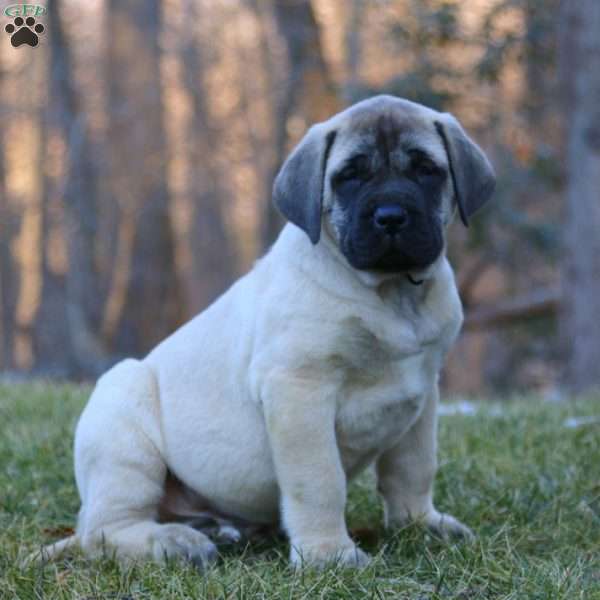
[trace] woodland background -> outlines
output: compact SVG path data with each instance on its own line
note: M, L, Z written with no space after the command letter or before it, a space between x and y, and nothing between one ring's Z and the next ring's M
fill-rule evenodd
M0 369L6 377L93 378L125 355L141 356L185 320L208 305L270 246L282 224L269 203L272 180L285 156L309 125L370 94L389 92L453 112L488 153L498 172L498 188L492 206L476 217L468 230L454 224L449 247L468 318L445 372L445 389L470 394L536 390L554 397L566 390L582 392L600 384L600 1L591 0L231 0L48 0L40 46L13 48L3 28L11 19L1 15L0 64Z

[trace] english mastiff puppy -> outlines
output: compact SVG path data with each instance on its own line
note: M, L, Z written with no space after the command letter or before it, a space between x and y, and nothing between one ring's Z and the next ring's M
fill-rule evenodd
M267 255L210 307L172 334L141 360L126 359L101 377L79 421L75 438L75 475L82 503L75 535L37 553L46 559L77 543L89 556L112 550L120 560L182 558L204 565L216 558L215 537L238 539L244 527L280 523L290 540L291 563L321 566L332 562L352 566L363 566L369 558L350 538L344 516L348 482L374 462L385 511L385 525L396 528L416 519L444 535L471 535L468 527L435 509L432 493L436 467L436 415L439 375L445 355L461 327L462 312L453 274L445 255L445 232L457 210L464 224L490 198L496 181L490 163L453 116L393 96L377 96L352 106L324 122L312 126L284 164L274 183L274 203L289 222Z

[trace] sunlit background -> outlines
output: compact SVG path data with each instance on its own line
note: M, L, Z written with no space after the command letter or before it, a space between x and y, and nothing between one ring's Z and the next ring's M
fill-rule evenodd
M360 99L384 91L453 112L487 152L498 173L498 189L491 207L476 217L468 231L455 222L448 245L468 319L444 375L445 390L471 395L534 391L554 397L569 387L582 391L600 381L600 238L599 141L574 124L595 108L585 99L600 88L600 68L586 75L586 41L576 3L551 0L165 0L47 1L39 46L14 48L4 27L13 19L0 16L0 368L6 377L93 378L125 355L141 356L179 324L211 303L271 245L282 224L270 205L271 182L284 157L311 124ZM571 168L596 147L596 179L582 196Z

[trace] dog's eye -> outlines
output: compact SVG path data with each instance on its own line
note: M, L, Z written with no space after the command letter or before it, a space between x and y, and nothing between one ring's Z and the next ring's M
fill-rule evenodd
M420 149L415 148L407 151L410 158L410 167L414 174L421 176L430 176L440 173L440 167L431 159L427 153Z
M350 165L343 169L337 174L336 179L342 181L346 181L358 178L359 172L354 166Z
M369 164L369 160L367 156L359 155L353 159L340 171L339 171L335 177L335 181L339 183L356 180L365 181L370 178Z
M416 152L412 155L411 166L411 170L416 179L428 181L443 175L443 170L431 160L420 152Z
M431 161L427 159L423 159L425 160L420 160L413 165L416 175L426 177L433 176L439 174L439 167Z

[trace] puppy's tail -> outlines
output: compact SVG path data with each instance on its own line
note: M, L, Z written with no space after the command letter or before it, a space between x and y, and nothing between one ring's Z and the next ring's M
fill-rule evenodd
M21 566L24 568L45 563L51 560L58 558L73 547L78 546L79 541L77 535L75 534L56 542L43 547L30 554L21 562Z

